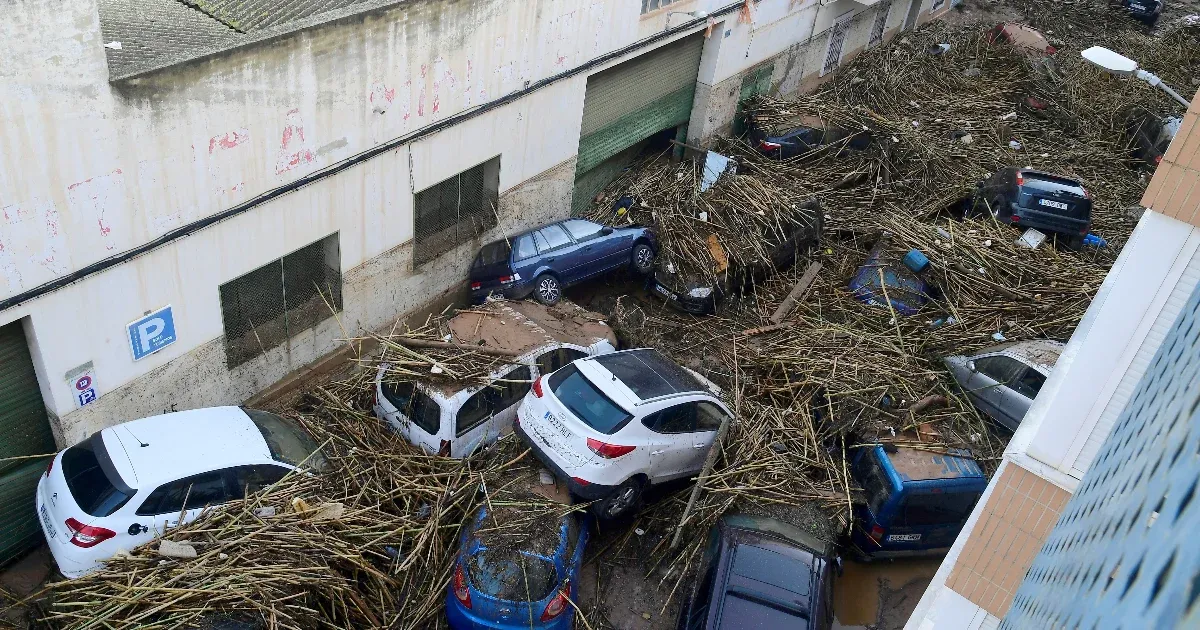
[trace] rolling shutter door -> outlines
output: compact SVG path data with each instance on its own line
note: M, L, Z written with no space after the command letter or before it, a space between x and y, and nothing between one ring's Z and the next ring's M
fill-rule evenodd
M0 459L52 453L56 448L23 330L19 322L0 327L0 437ZM35 515L34 494L39 477L46 465L45 459L0 461L0 565L39 541L41 534Z
M690 118L704 39L700 33L667 45L592 76L588 78L580 137L576 181L595 193L608 181L597 186L598 174L588 174L613 158L620 158L625 150L663 130L687 123ZM575 208L592 198L577 185ZM614 164L603 171L621 171Z

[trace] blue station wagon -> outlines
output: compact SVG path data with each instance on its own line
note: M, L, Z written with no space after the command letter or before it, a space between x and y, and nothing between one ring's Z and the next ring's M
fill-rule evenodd
M615 228L580 219L568 219L485 245L477 255L470 269L471 300L479 304L490 294L500 294L509 299L523 299L531 296L542 304L553 305L561 299L563 288L614 270L629 268L643 275L651 272L657 253L657 242L652 231L646 227L636 226Z
M866 504L856 506L850 541L852 547L862 559L889 558L940 554L949 550L987 485L987 479L975 461L962 450L944 454L889 445L874 445L859 449L853 461L851 475L866 492Z

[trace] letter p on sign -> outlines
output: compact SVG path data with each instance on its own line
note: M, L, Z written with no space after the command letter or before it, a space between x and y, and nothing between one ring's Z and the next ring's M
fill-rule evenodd
M155 352L172 343L176 340L176 336L171 307L167 306L130 323L127 327L131 350L135 361L139 360Z

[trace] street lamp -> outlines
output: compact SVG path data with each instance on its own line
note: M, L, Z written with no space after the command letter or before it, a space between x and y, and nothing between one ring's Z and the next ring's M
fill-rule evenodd
M666 15L666 19L664 27L664 32L668 30L671 16L677 14L681 14L689 16L696 19L702 19L708 17L708 12L701 10L688 12L676 11L668 12Z
M1139 68L1137 62L1106 48L1094 46L1081 52L1084 59L1113 75L1122 77L1133 76L1161 89L1186 108L1191 104L1170 87L1163 83L1160 77Z

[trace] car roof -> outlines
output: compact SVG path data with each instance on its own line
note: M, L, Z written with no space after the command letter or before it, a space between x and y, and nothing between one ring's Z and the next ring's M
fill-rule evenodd
M617 342L615 334L600 315L586 310L571 302L564 300L553 306L546 306L533 302L490 299L483 304L460 312L447 322L453 342L464 346L483 347L526 355L550 346L565 344L588 348L601 341L607 341L615 348ZM424 383L426 389L449 397L471 386L469 381L449 381L435 384ZM521 362L514 359L512 365Z
M655 350L648 348L643 348L612 353L588 359L589 363L602 368L610 374L612 381L618 381L626 387L636 400L642 401L667 396L686 393L698 393L713 394L708 386L692 373Z
M266 441L256 426L242 409L232 406L225 406L169 413L118 424L101 430L103 441L115 468L129 485L136 488L151 486L201 472L266 461L273 461Z
M974 478L984 479L984 475L977 463L964 452L941 453L906 447L896 447L894 451L883 450L886 456L884 460L903 481L919 481Z
M1030 179L1056 184L1063 187L1071 187L1086 190L1082 183L1076 179L1061 175L1037 170L1021 168L1016 170L1024 176L1031 176Z
M819 579L817 571L822 558L809 550L766 532L739 528L726 530L729 559L720 591L719 622L716 628L771 627L793 627L802 618L809 625L815 612L813 602L819 595L821 585L813 583Z
M976 354L980 355L1002 353L1019 357L1048 374L1052 371L1065 346L1062 342L1050 340L1027 340L1023 341L1006 343L990 347Z

